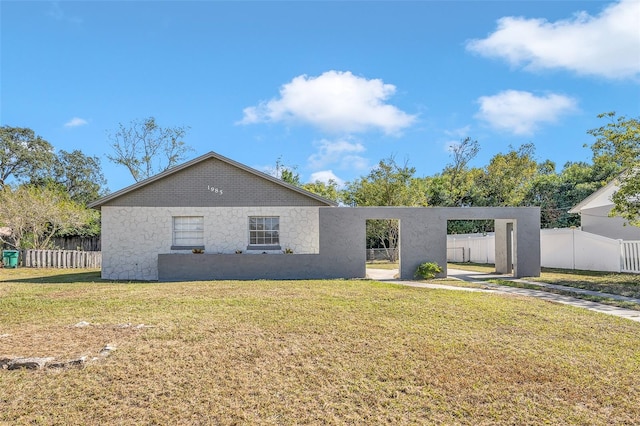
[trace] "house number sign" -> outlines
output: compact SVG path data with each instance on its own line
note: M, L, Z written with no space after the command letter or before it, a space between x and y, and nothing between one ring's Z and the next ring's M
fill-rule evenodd
M222 195L223 195L223 190L217 187L216 187L209 185L207 186L207 190L215 194Z

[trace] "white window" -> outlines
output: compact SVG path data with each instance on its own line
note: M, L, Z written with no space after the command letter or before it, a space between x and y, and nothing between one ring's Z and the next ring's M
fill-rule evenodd
M257 246L267 248L279 249L279 217L249 217L249 246Z
M204 229L202 216L177 216L173 218L173 244L172 249L176 249L183 248L187 249L194 248L203 248L204 244L204 238L203 233Z

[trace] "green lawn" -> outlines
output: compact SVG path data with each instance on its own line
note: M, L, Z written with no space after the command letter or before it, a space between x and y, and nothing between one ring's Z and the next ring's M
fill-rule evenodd
M0 424L469 424L634 424L640 416L640 351L640 324L576 308L519 297L422 289L364 280L286 281L231 281L167 283L104 283L95 271L0 270L0 356L53 356L60 359L96 354L107 342L119 348L109 357L80 369L28 371L0 370ZM124 323L153 325L151 329L121 328ZM81 320L93 325L83 328L72 327Z

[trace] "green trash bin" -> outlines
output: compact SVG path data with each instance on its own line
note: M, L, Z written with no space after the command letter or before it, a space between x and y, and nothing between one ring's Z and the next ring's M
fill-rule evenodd
M5 268L17 268L18 264L19 251L15 250L4 250L3 253L2 260Z

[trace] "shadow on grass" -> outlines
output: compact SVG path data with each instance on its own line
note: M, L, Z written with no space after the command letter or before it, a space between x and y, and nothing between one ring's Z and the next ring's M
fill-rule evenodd
M4 270L0 269L0 283L20 283L43 284L120 284L143 283L151 283L154 281L122 280L112 280L102 279L100 270L79 272L71 270L45 269L44 270L28 268L18 268L20 269Z
M49 275L40 275L36 272L25 276L19 276L11 277L3 276L0 282L9 283L7 282L18 283L83 283L87 284L92 283L106 283L111 281L102 279L100 271L80 272L70 272L60 271L60 273L56 273Z

